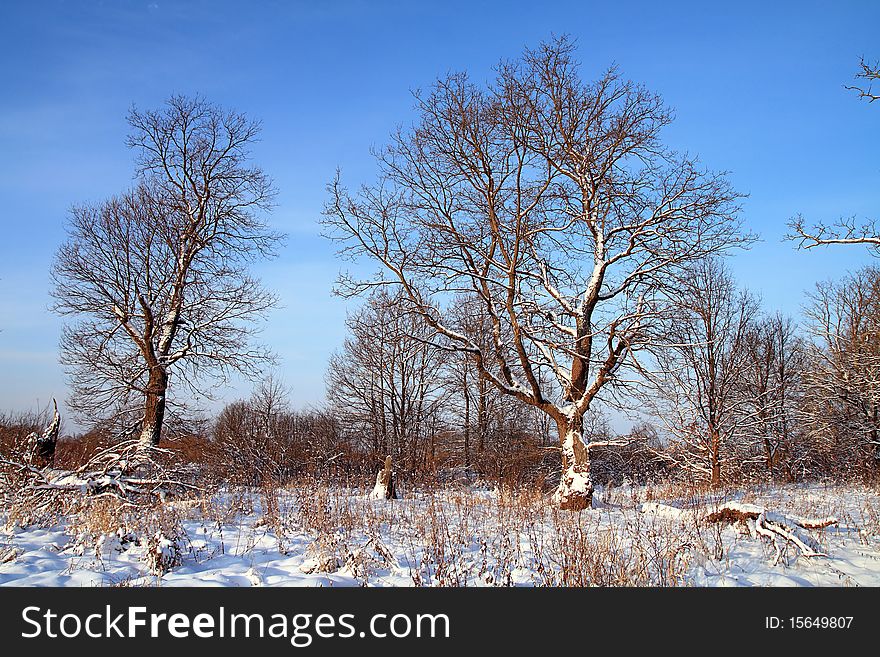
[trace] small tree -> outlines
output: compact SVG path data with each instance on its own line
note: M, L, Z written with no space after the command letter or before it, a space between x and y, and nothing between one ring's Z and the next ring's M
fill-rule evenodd
M74 390L68 405L82 418L111 417L121 421L129 433L137 433L142 447L159 444L168 406L171 375L176 375L180 392L202 396L206 377L222 378L231 371L254 375L270 357L264 349L249 346L255 320L271 308L275 300L247 271L251 261L271 255L280 236L268 230L258 216L269 208L275 191L265 173L248 163L249 149L259 133L259 125L238 113L228 112L204 100L174 96L161 111L131 111L128 118L132 131L127 144L138 152L137 184L134 189L102 203L75 207L70 216L68 240L58 249L53 268L55 311L73 321L65 326L61 342L62 362L67 366Z
M235 401L226 405L219 414L213 426L213 440L224 474L232 481L254 485L283 481L292 469L292 461L303 453L301 437L297 429L298 416L289 409L289 391L277 377L271 376L259 383L248 400Z
M588 442L583 433L583 418L601 392L624 384L626 368L639 366L635 355L654 344L654 323L662 308L668 280L689 263L746 241L736 219L738 198L724 177L702 171L694 159L664 149L659 133L673 118L659 97L609 71L593 84L580 80L568 40L560 39L526 51L519 61L500 65L496 80L484 88L455 73L437 82L429 93L416 96L419 118L412 130L400 130L379 157L380 181L354 195L334 180L325 214L331 235L342 242L344 255L369 258L380 265L383 276L372 281L341 277L340 291L357 295L379 284L399 287L407 310L431 327L442 347L466 353L483 377L503 393L548 415L557 426L563 456L561 480L553 499L563 509L581 509L590 505L592 494ZM454 328L447 308L451 301L464 292L476 295L491 326L489 340L480 343Z
M521 446L519 437L528 435L545 445L550 429L547 421L551 418L534 407L522 404L512 396L506 395L480 374L480 370L466 352L459 351L454 358L449 358L445 387L450 395L449 412L451 425L461 427L458 433L461 461L466 468L481 476L501 476L506 464L515 457L508 452L510 447ZM448 310L447 320L453 329L489 352L492 347L492 324L480 300L472 295L459 295ZM539 370L540 384L549 389L552 384L548 373Z

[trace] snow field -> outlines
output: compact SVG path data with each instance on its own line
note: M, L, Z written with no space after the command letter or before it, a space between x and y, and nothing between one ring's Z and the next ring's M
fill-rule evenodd
M363 491L336 486L292 487L268 491L228 489L209 498L165 503L151 509L128 509L101 500L49 527L21 527L9 522L0 534L0 585L39 586L583 586L880 586L880 494L865 487L815 485L768 488L706 496L671 488L627 487L596 491L595 508L574 513L553 508L546 495L454 488L404 492L401 500L373 500ZM705 524L689 509L731 499L802 517L838 516L840 525L809 532L828 557L803 558L793 546L787 546L774 566L775 548L748 524ZM653 501L682 509L680 513L644 513Z

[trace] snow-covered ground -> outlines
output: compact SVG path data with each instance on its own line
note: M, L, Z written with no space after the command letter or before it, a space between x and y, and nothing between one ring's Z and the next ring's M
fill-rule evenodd
M840 525L810 532L829 556L804 558L790 545L775 566L773 545L745 525L704 524L686 512L675 518L641 512L645 500L683 505L707 500L688 500L671 490L623 487L597 493L595 509L576 513L555 511L542 496L481 490L445 489L431 493L409 492L401 501L371 500L364 492L341 488L285 489L270 495L231 490L207 500L171 503L143 518L118 521L118 513L101 506L49 528L8 526L0 532L0 585L50 586L259 586L568 585L835 586L880 585L880 494L860 486L812 486L774 488L726 496L784 513L817 517L835 515Z

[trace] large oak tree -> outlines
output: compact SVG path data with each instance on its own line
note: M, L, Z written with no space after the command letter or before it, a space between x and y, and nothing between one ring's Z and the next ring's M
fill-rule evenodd
M270 208L274 193L270 178L250 163L249 151L259 132L259 124L239 113L226 111L204 100L173 96L160 111L130 111L128 144L138 154L135 188L100 203L75 207L70 214L67 239L58 250L52 272L56 311L69 319L61 340L62 359L71 377L73 392L68 404L86 420L115 419L145 447L160 443L173 374L177 383L173 389L189 396L204 394L206 378L223 377L233 370L253 375L270 356L264 349L250 344L255 322L276 300L248 273L251 262L271 255L279 237L267 228L261 217Z
M695 159L664 147L659 133L673 118L659 96L609 71L593 83L580 79L570 43L561 38L526 52L518 61L500 64L495 80L482 86L461 72L441 79L426 94L417 94L418 119L412 129L400 129L378 156L378 182L350 193L337 178L331 185L325 215L330 235L341 241L344 255L378 262L382 276L365 280L342 276L340 290L357 295L379 284L399 287L407 311L416 314L434 330L440 347L465 352L485 379L505 394L543 411L557 424L562 453L562 477L553 500L562 508L581 509L592 503L589 449L601 443L584 437L584 417L600 393L626 382L626 371L639 365L637 355L655 344L654 324L674 274L697 260L747 241L736 218L738 197L723 175L704 171ZM465 293L478 299L491 327L488 341L478 341L455 329L448 305Z

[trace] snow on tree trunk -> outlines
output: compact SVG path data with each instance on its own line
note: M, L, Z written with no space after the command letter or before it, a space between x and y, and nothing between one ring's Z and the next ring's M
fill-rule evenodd
M565 432L561 440L562 460L562 474L559 485L553 496L553 503L561 509L578 511L590 507L592 502L593 485L591 479L589 454L583 440L581 431L577 423L565 427Z
M160 366L155 366L151 371L145 396L144 416L139 441L142 449L158 446L161 436L162 425L164 421L166 395L168 384L168 373Z
M57 401L53 397L54 412L52 421L41 434L31 433L28 437L29 461L39 467L50 466L54 463L55 452L60 428L61 418L57 406Z
M392 467L392 458L389 454L385 460L383 468L377 473L376 482L372 492L371 491L370 498L379 500L388 499L397 499L394 483Z

